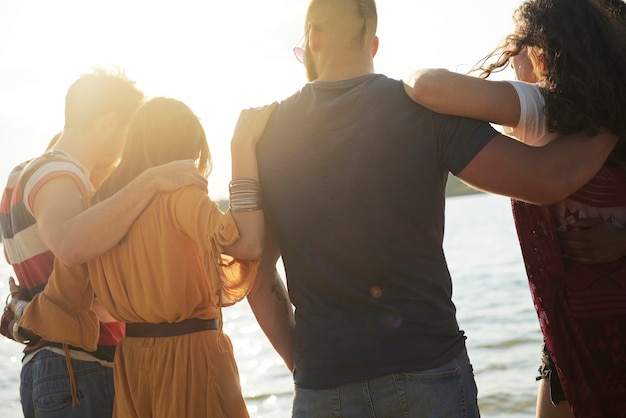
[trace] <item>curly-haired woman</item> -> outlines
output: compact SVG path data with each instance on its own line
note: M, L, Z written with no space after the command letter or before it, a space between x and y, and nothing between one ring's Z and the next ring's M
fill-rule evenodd
M531 145L540 146L550 142L558 134L585 131L592 135L606 129L620 136L620 140L604 166L585 186L562 202L549 206L536 206L513 200L513 210L532 295L545 341L537 405L537 417L626 417L626 82L626 26L623 19L625 4L618 0L527 0L514 13L515 29L506 39L503 45L479 64L480 78L458 74L439 69L427 69L416 72L406 86L407 93L416 101L436 111L487 120L504 126L507 133ZM511 63L519 80L514 82L484 80L490 75Z

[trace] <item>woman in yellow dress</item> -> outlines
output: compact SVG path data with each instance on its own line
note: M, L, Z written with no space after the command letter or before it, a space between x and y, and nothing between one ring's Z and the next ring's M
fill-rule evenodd
M126 336L118 345L114 362L115 396L114 417L248 417L231 343L222 331L221 308L239 301L247 294L254 279L263 241L263 222L255 152L255 146L275 105L242 111L231 142L233 179L230 184L230 210L224 214L201 187L187 187L175 192L158 195L117 246L83 266L68 267L57 261L47 288L27 306L19 324L39 335L89 350L95 349L98 332L98 321L94 307L99 304L116 320L127 323ZM193 159L203 174L210 172L210 155L204 130L195 114L183 103L173 99L155 97L140 108L130 125L126 145L118 166L93 197L91 203L95 204L113 194L147 168L173 160Z

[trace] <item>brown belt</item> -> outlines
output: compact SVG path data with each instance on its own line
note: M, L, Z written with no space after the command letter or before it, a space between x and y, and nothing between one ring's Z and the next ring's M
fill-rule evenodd
M165 337L189 334L201 331L218 329L218 319L206 319L190 318L177 323L126 323L126 337Z

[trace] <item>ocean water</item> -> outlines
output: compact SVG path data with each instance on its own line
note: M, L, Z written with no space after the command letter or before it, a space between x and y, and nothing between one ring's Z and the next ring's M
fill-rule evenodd
M444 245L449 266L453 278L454 296L460 326L466 333L468 350L474 369L479 392L479 403L483 417L497 417L518 418L535 416L536 386L534 379L540 356L541 336L536 315L531 300L512 219L509 200L498 196L478 194L448 198L446 213L446 236ZM257 418L289 418L293 391L291 376L260 330L246 302L224 309L225 330L232 339L239 367L242 387L251 416ZM3 337L0 341L0 417L15 418L22 416L19 404L19 378L21 346ZM5 298L8 292L7 279L11 272L10 267L0 261L0 297Z

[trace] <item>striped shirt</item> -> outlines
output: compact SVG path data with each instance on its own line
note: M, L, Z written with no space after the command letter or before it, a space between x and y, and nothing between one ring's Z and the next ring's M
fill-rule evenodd
M33 204L37 194L50 180L61 177L68 177L74 181L85 199L93 190L86 172L79 162L69 155L54 149L37 158L19 165L10 174L0 204L0 222L6 259L13 268L22 288L28 292L31 297L43 290L53 269L54 256L42 240L39 234L36 220L33 213ZM124 335L124 325L120 323L101 324L100 329L99 349L93 353L96 359L108 362L113 360L114 346ZM25 347L25 354L30 354L42 348L61 348L60 344L41 340L36 344ZM73 349L73 358L85 359L86 353Z

